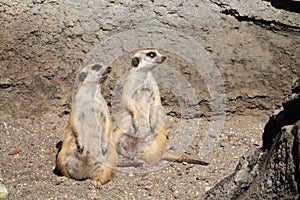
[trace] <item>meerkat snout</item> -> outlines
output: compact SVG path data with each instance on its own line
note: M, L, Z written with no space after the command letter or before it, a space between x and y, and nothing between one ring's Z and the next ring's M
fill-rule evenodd
M99 80L99 81L100 84L104 83L108 76L112 70L112 67L109 66L108 68L107 66L102 74L102 76Z
M143 50L139 51L133 56L132 61L131 63L133 67L141 68L144 67L152 67L157 66L157 65L162 63L166 60L166 56L163 56L158 50L154 49L151 49L147 50Z

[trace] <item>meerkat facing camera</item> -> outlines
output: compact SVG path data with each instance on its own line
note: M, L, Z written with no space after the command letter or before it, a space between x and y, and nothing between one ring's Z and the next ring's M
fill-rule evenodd
M112 172L117 163L117 154L112 135L112 124L110 114L106 102L101 94L100 85L104 82L111 71L111 67L104 67L98 64L86 66L80 70L76 78L70 114L69 122L64 134L64 140L57 156L56 169L58 171L63 175L78 180L91 179L95 185L102 185L112 179Z
M167 140L167 136L164 119L164 110L161 104L160 93L157 83L152 73L153 68L164 62L166 57L155 49L145 49L135 53L132 59L132 64L133 68L130 71L128 76L125 81L121 99L121 109L120 118L117 127L114 132L114 137L116 137L117 147L117 151L124 156L138 163L146 163L150 165L157 165L160 160L166 160L178 162L186 162L195 164L208 165L206 162L189 158L182 156L178 156L166 151ZM124 164L125 167L128 164Z

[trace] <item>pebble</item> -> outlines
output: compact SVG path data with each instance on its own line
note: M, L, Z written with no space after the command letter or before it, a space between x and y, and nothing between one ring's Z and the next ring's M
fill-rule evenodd
M209 186L205 186L205 191L207 191L211 189L211 187Z

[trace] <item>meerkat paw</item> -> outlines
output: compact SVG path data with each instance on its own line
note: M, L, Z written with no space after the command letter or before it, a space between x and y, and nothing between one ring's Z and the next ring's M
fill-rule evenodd
M93 184L97 187L101 187L100 186L105 184L111 180L112 178L112 168L107 167L103 166L99 169L98 169L96 173L94 178L92 180Z
M103 180L102 178L98 178L96 179L95 179L92 181L93 185L97 188L102 188L100 187L109 181L110 180Z
M92 181L92 183L96 186L94 187L98 188L110 181L112 178L112 176L106 176L100 175L102 176L95 177Z

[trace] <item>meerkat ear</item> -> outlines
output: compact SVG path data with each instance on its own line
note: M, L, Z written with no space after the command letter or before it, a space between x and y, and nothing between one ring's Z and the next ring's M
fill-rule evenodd
M87 73L83 72L81 72L78 77L79 81L82 82L84 81L87 76Z
M131 61L132 66L137 67L140 61L140 58L139 57L135 57L133 58L132 59L132 63Z

